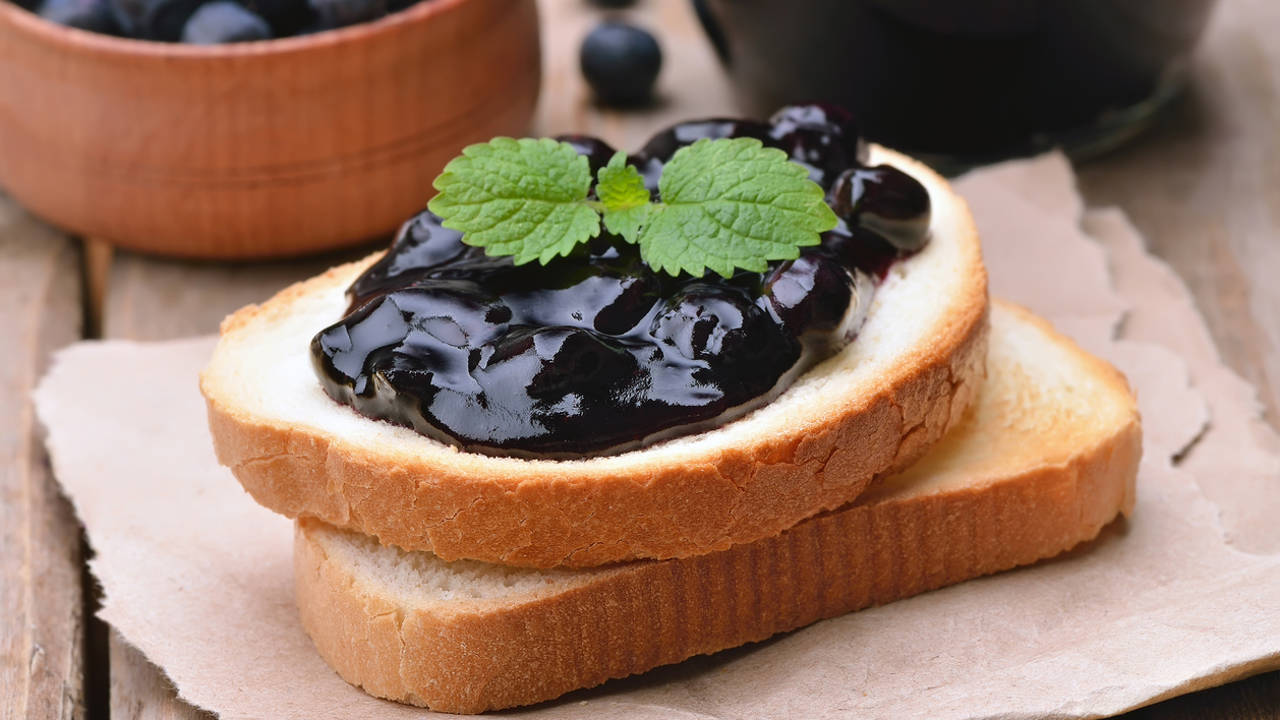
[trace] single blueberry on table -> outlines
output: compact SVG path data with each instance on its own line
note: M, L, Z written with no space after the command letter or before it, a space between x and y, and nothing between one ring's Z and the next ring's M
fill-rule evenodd
M583 74L602 103L615 106L630 106L642 104L651 97L653 85L662 65L662 52L655 38L648 32L640 28L620 22L607 21L600 24L585 37L580 52L580 64Z
M231 0L215 0L202 5L191 17L184 28L182 39L185 43L208 45L269 39L271 35L271 28L263 18Z
M118 34L120 31L107 0L45 0L39 10L39 15L47 20L69 27L106 34Z

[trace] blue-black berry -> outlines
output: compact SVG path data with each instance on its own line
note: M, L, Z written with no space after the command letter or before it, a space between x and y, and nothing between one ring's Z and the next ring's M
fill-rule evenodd
M243 0L245 7L263 18L271 27L273 36L282 37L296 34L315 23L315 13L307 0Z
M262 17L231 0L214 0L203 5L190 17L183 31L182 42L207 45L269 39L272 35L270 26Z
M585 39L580 50L580 63L583 74L601 102L608 105L627 106L642 104L651 97L653 85L662 65L662 52L655 38L648 31L620 22L609 21L599 24Z
M114 17L124 35L139 39L175 42L181 38L185 24L198 7L202 4L202 0L109 0Z
M39 8L39 16L62 25L105 34L118 34L120 31L107 0L46 0Z
M317 18L317 28L328 29L342 27L379 18L387 14L388 8L386 0L308 0Z

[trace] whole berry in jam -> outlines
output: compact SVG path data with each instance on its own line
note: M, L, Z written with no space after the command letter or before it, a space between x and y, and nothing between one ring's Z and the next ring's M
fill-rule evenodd
M810 179L828 189L840 172L854 164L865 160L866 151L851 115L843 109L828 105L812 104L791 106L780 109L772 118L770 135L774 145L788 153L792 160L805 166L810 170Z
M271 35L271 28L263 18L231 0L214 0L204 4L193 14L184 27L182 41L186 43L206 45L269 39Z
M587 35L581 47L579 59L582 72L597 97L603 104L615 106L633 106L645 103L650 99L654 83L662 65L662 52L654 36L645 30L622 22L607 21L600 24Z
M878 234L899 250L911 252L920 249L926 243L931 216L931 205L928 192L917 180L889 164L871 168L850 168L841 174L830 190L828 202L837 215L851 225L859 225Z
M710 118L679 123L659 132L649 139L639 152L629 158L629 162L637 167L651 191L656 193L657 185L663 167L679 149L702 139L716 140L727 138L752 137L766 142L769 138L770 126L759 122L729 118Z
M593 178L600 168L604 167L615 152L614 148L604 141L592 136L582 135L560 135L554 139L572 145L577 153L587 157Z
M835 259L816 253L810 253L779 265L766 277L762 300L779 320L789 327L802 329L806 332L830 332L839 328L854 293L854 277L851 271Z
M753 137L763 141L769 137L770 126L754 121L726 118L710 118L679 123L657 133L647 141L638 154L649 157L669 159L681 148L703 139L714 140L728 138Z
M834 259L848 267L860 269L878 279L882 279L894 261L898 259L902 253L877 233L857 225L852 225L841 219L836 228L823 234L818 252Z

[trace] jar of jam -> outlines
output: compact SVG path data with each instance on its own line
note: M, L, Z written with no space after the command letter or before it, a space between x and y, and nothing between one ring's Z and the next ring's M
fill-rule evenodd
M1063 146L1076 157L1102 152L1135 135L1180 88L1189 56L1204 28L1215 0L815 0L693 0L701 18L726 65L744 109L758 112L796 101L826 101L853 109L867 138L909 152L950 170Z

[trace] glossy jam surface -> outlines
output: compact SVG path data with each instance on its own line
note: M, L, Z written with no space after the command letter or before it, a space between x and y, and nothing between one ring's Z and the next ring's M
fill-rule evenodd
M895 259L920 248L927 240L930 201L923 186L895 168L861 166L864 153L847 117L834 108L804 106L782 109L769 124L737 120L687 122L661 132L629 160L644 174L655 197L662 165L681 147L701 138L752 136L788 152L825 190L842 222L796 260L772 263L766 272L695 278L654 273L641 261L636 247L607 234L552 264L514 266L508 257L487 257L426 211L405 225L389 252L353 283L347 315L315 336L311 345L314 366L327 394L367 416L387 420L472 452L523 457L572 458L618 453L725 423L773 399L806 368L844 346L862 324L875 284ZM597 138L562 137L590 159L594 171L614 152Z

